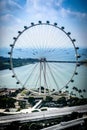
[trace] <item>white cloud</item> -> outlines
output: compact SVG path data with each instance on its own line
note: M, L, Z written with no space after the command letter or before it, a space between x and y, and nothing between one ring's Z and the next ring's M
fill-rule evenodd
M14 23L18 24L21 23L21 19L18 18L11 14L8 14L1 16L0 21L1 23L7 25L11 25L9 26L16 24Z
M29 20L30 18L35 19L41 19L45 18L45 20L48 16L49 20L55 17L54 22L56 18L57 22L59 18L67 18L65 19L70 18L70 19L73 18L81 19L85 18L83 19L87 18L87 14L85 13L78 12L72 11L69 9L64 9L66 8L62 7L62 4L64 0L49 0L51 1L47 0L42 1L40 0L27 0L25 7L25 12L28 16L29 14Z
M57 21L58 19L58 13L54 6L53 7L54 3L56 6L60 4L58 3L62 3L58 1L58 2L57 4L57 0L49 0L51 1L47 0L42 1L40 0L32 0L34 1L30 0L27 0L24 10L25 10L25 13L27 17L26 19L28 19L28 21L33 21L31 20L36 21L41 20L45 21L49 19L49 20L53 21ZM61 1L63 0L59 0Z
M25 9L26 11L30 11L31 8L36 11L41 11L42 13L41 9L42 10L46 9L48 12L49 8L51 10L53 7L55 11L54 5L55 6L61 6L63 0L57 0L59 1L55 0L49 0L51 1L47 0L42 1L40 0L27 0L26 2Z
M55 3L56 6L61 7L64 0L57 0Z
M2 4L3 10L4 8L6 12L7 9L7 13L5 13L5 14L1 16L1 20L0 22L7 26L8 27L4 28L4 30L9 28L11 28L11 30L9 29L10 32L5 35L7 39L8 42L9 40L8 34L9 35L13 36L11 34L11 33L15 34L17 34L13 32L16 32L25 25L28 24L29 26L30 22L37 22L38 20L42 20L44 23L47 19L48 20L52 22L59 22L57 23L61 25L66 25L69 29L68 25L70 24L70 25L73 23L70 23L71 18L76 20L79 21L80 19L82 20L86 18L87 18L87 14L85 13L77 12L69 10L71 9L66 9L62 7L62 4L64 0L43 0L45 1L41 0L26 0L26 2L25 6L22 7L14 0L15 1L11 0L7 0L9 1L3 0ZM18 17L17 13L13 13L17 10L18 10L20 15ZM4 41L2 42L6 44L6 40L2 40ZM72 29L71 27L70 31ZM6 6L6 9L5 8Z
M5 13L8 12L12 13L13 12L16 10L20 10L23 9L18 3L12 0L4 0L0 2L0 11Z
M12 20L13 22L16 18L17 19L17 18L10 14L7 14L3 16L2 15L1 20L4 21L8 22ZM17 20L17 21L18 21L19 20Z
M9 3L10 5L19 9L23 9L18 3L13 0L9 0Z
M79 18L87 18L87 14L85 13L78 12L72 11L68 9L61 8L60 13L63 17L70 17L68 16L72 17L73 16Z

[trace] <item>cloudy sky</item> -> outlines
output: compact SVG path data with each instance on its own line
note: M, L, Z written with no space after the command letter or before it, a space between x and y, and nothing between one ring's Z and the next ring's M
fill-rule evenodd
M15 36L17 36L17 31L19 30L23 30L23 26L25 25L29 26L31 22L33 22L37 23L39 21L37 20L42 20L44 23L47 19L48 20L52 23L57 22L59 26L64 26L66 31L70 31L72 35L71 36L77 40L76 44L78 45L76 46L83 46L87 47L87 39L86 41L87 33L87 0L0 0L0 47L9 47L9 44L12 44L14 35Z

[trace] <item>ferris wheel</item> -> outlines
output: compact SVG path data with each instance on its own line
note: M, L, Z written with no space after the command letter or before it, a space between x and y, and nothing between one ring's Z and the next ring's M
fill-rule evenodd
M13 44L10 45L11 49L11 50L8 54L10 55L10 59L11 69L13 73L12 78L16 78L17 82L16 83L20 86L27 88L32 92L34 93L46 95L47 94L51 94L59 91L65 88L68 88L70 82L74 82L74 76L78 74L77 71L77 67L79 66L78 62L78 58L80 58L80 57L77 52L79 48L75 46L75 39L72 39L70 35L71 35L71 33L65 31L64 27L59 27L58 28L57 23L52 24L48 21L45 22L47 23L42 23L42 20L35 24L33 22L29 27L25 26L24 25L24 29L22 31L18 31L18 36L13 38L14 40Z

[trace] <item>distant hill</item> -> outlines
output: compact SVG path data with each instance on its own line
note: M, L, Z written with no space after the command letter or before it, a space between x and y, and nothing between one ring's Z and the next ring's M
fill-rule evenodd
M0 59L0 70L2 70L10 68L10 65L9 58L6 58L1 56Z
M14 67L18 67L30 64L35 64L33 63L40 61L38 59L28 58L24 59L26 58L13 58L13 65ZM10 67L10 58L5 58L7 57L0 56L0 70L9 69ZM87 60L83 60L79 61L80 64L83 65L87 66Z
M26 58L28 59L15 58L13 60L13 65L14 67L18 67L23 66L29 64L33 64L38 61L38 59ZM0 70L9 69L10 67L10 58L8 58L0 56Z

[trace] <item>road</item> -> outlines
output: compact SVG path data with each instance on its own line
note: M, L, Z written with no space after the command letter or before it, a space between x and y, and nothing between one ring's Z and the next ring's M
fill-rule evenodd
M59 108L55 110L43 111L30 113L28 114L29 113L23 114L20 113L20 114L5 116L1 116L0 119L0 124L1 126L5 124L8 124L15 121L19 121L20 123L27 122L37 121L49 119L53 119L63 115L71 114L73 112L81 112L79 113L87 112L87 105L81 105L83 106L79 106L69 107Z
M40 129L43 130L61 130L67 128L71 128L69 127L75 126L81 124L81 126L84 122L84 119L87 119L87 117L83 117L83 118L72 120L73 121L61 122L60 124L48 127L49 128Z

